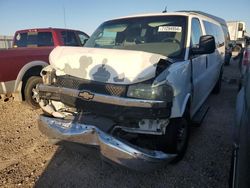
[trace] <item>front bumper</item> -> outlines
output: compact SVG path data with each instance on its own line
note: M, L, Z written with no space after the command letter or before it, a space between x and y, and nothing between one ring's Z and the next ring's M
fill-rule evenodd
M139 99L106 95L86 90L68 88L42 84L38 84L37 89L40 99L60 101L68 106L73 107L85 112L90 112L102 116L109 117L118 121L122 119L137 119L147 119L166 118L170 117L172 104L173 103L159 100L151 100Z
M165 164L173 160L176 155L164 153L160 151L148 150L131 144L123 140L114 137L102 131L98 128L96 126L83 124L69 120L65 120L48 117L41 115L38 121L39 128L43 134L47 135L51 139L55 139L59 141L68 141L86 145L99 146L101 155L113 162L132 169L144 171L148 171L160 168Z
M89 101L104 103L122 106L127 107L132 107L151 108L155 108L166 107L166 102L164 101L150 100L136 99L126 98L114 96L110 96L97 93L95 93L85 90L80 90L67 88L51 86L42 84L37 84L37 88L39 92L43 92L59 94L67 95L73 97L79 98L84 100Z

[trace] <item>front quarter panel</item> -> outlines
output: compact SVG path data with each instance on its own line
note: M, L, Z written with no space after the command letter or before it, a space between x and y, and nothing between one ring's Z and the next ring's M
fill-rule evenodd
M177 62L171 65L168 69L169 73L166 78L172 87L174 91L174 95L173 104L171 112L171 118L182 117L186 107L186 105L191 95L191 72L190 61L186 60L188 61L178 62Z

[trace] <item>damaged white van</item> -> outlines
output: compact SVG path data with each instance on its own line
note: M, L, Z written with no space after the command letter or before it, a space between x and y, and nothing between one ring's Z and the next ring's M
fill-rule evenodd
M220 92L222 72L225 52L225 40L221 26L216 20L206 14L191 12L177 12L173 13L164 13L130 16L107 21L100 25L87 42L85 47L56 47L50 55L50 65L42 70L43 84L37 85L35 97L40 101L40 105L45 113L41 115L38 122L40 130L50 138L57 142L63 141L98 147L103 158L130 168L140 170L150 170L158 168L169 162L177 162L183 157L187 147L189 135L189 127L196 117L201 117L201 107L212 90L216 93Z

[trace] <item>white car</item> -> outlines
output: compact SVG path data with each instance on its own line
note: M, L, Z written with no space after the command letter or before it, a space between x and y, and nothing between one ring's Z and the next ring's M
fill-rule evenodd
M223 64L225 53L225 38L220 24L212 15L194 12L176 12L174 13L164 13L130 16L107 21L100 25L87 42L84 48L74 47L57 47L50 55L50 66L43 69L41 73L44 83L37 86L41 108L45 111L47 115L41 115L39 121L40 130L52 139L60 141L68 141L83 144L98 146L103 157L124 166L139 170L148 170L158 168L169 162L177 162L183 157L187 147L189 134L189 126L192 121L196 121L203 117L205 111L199 110L212 90L217 94L220 90Z

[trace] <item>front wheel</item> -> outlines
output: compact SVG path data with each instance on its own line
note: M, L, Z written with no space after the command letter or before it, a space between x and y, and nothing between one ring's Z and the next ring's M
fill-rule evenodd
M40 83L42 83L42 78L38 76L34 76L30 77L27 81L26 86L25 84L24 95L26 103L30 105L33 109L38 109L39 107L38 101L37 100L37 96L38 94L35 89L36 89L36 85Z
M176 163L181 160L184 156L188 145L189 135L189 127L187 119L183 117L184 118L180 118L172 119L169 125L167 126L165 135L161 136L159 141L161 150L167 153L170 153L177 154L176 158L172 161L172 163Z

